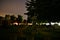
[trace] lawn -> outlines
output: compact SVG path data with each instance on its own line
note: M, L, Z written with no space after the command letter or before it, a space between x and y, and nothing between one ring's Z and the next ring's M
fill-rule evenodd
M0 29L0 39L13 40L59 40L60 36L60 29L57 29L52 26L52 27L47 26L49 27L43 26L28 26L22 25L18 26L14 25L13 26L9 25L8 28L4 28Z

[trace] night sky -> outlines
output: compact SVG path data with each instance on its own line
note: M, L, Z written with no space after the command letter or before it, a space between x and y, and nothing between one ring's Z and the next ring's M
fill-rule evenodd
M26 7L25 2L27 0L0 0L0 16L3 16L7 14L12 15L18 15L18 14L23 16L24 19L27 19L27 16L23 14L27 11L26 10L25 5Z

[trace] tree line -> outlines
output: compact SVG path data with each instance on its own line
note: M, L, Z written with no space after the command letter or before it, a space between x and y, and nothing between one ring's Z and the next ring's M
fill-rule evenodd
M15 22L19 23L18 24L23 22L27 22L28 21L24 19L23 21L23 16L19 15L17 15L17 17L14 15L5 15L5 17L1 16L0 17L0 27L1 25L3 26L7 25L6 26L14 23Z

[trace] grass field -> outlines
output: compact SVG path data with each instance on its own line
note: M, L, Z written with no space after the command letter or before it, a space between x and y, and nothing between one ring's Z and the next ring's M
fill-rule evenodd
M22 25L18 26L14 25L13 26L9 26L6 28L1 28L0 31L0 40L60 40L60 28L57 28L57 29L52 26L30 26Z

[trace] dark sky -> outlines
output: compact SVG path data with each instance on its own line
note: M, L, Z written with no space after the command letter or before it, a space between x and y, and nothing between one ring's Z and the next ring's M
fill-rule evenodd
M18 15L18 14L22 15L25 20L27 17L27 16L23 14L26 12L25 4L25 0L0 0L0 15L4 16L6 14Z

